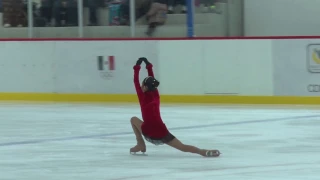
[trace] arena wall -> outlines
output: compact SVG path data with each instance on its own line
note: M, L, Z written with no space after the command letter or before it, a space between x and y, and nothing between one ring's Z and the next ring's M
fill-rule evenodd
M133 39L129 40L109 39L63 39L57 40L51 39L29 40L25 39L15 40L2 40L0 47L1 62L0 67L0 100L33 101L96 102L137 102L133 82L133 66L139 57L147 57L154 65L155 74L161 83L159 88L163 103L209 103L252 104L320 104L320 56L317 51L320 46L320 39L316 38L280 39L255 38L245 39L199 38L194 40L184 39ZM143 67L139 78L143 79L147 74Z

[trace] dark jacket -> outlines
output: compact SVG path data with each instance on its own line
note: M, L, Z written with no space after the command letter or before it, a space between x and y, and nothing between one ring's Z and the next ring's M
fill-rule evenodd
M53 0L41 0L41 7L53 7L53 2L54 4Z

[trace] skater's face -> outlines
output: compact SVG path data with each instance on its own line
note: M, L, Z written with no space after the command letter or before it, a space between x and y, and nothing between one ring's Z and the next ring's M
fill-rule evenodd
M146 77L142 82L141 84L141 88L143 92L147 92L148 90L148 88L145 84L146 80L150 77Z
M148 87L142 84L141 87L142 91L145 92L148 90Z

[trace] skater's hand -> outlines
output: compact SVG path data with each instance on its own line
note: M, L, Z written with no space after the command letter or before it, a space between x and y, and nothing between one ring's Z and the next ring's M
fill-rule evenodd
M147 66L151 64L147 59L148 58L142 57L138 59L141 59Z
M136 63L136 65L140 65L139 66L142 64L143 60L144 59L139 58Z

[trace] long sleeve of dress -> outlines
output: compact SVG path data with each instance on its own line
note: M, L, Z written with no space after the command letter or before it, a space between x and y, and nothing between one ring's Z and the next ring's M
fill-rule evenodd
M138 96L140 102L142 95L143 97L143 93L139 82L139 74L141 67L142 66L136 65L133 67L134 71L134 84L136 91L137 94Z
M146 68L148 72L148 76L150 76L154 77L153 69L153 65L151 64L150 64L146 66ZM159 98L160 97L158 89L157 88L154 92L154 94L157 95L155 96Z

